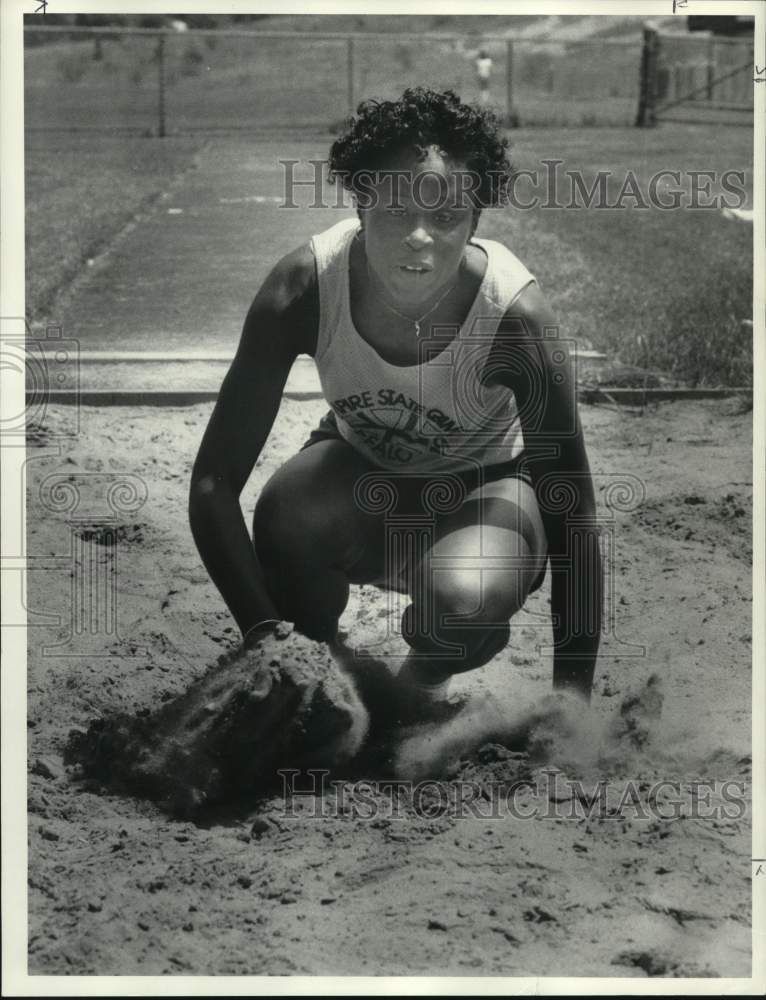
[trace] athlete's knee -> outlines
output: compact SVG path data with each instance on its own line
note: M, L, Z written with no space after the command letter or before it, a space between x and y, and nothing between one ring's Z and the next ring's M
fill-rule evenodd
M257 552L268 559L271 554L283 559L293 553L299 554L309 552L318 553L326 540L332 537L333 528L326 513L316 499L306 495L297 496L268 482L256 502L253 520L253 541Z
M416 651L455 656L459 653L462 661L458 669L481 665L507 644L510 632L509 620L518 608L518 598L515 591L485 571L465 569L434 573L431 583L423 582L413 595L413 603L405 612L402 625L404 638Z
M422 610L410 604L404 612L402 623L402 637L416 653L425 655L434 659L436 673L457 673L483 666L507 645L510 635L510 625L508 621L495 621L487 624L474 620L471 624L447 625L432 616L423 617Z
M267 485L262 491L256 503L253 518L253 542L256 550L262 558L267 557L273 552L283 551L285 544L291 537L289 522L288 504L281 504L278 492Z
M519 609L523 601L519 586L513 575L489 569L457 568L434 573L432 581L422 581L422 595L413 595L416 601L420 598L433 608L435 621L446 627L466 624L500 625L508 621Z

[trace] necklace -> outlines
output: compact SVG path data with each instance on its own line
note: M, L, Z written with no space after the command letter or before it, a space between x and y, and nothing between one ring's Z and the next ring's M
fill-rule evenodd
M457 285L456 280L426 311L423 315L416 319L403 313L388 303L373 291L376 298L388 309L403 318L414 324L416 338L420 336L420 324L443 300ZM367 266L368 280L372 291L373 288L372 277L368 261Z

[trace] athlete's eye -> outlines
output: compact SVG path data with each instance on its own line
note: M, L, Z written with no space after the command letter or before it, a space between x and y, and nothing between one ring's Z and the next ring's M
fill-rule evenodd
M452 222L454 218L453 213L445 212L441 212L437 214L436 219L440 224L448 224Z
M388 206L386 211L389 216L396 217L403 217L405 214L405 209L401 207Z

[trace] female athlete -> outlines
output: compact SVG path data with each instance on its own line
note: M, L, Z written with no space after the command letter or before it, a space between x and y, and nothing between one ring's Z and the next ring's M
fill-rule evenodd
M569 354L535 279L504 244L474 237L482 209L505 204L511 177L507 143L492 112L463 104L453 92L414 88L395 101L364 101L330 151L331 176L353 194L357 211L278 261L248 311L237 354L223 384L193 468L189 519L202 559L243 634L245 645L262 642L282 619L312 639L333 642L352 584L372 582L406 591L411 599L402 619L402 635L411 649L393 684L401 718L417 718L442 701L451 675L480 667L507 646L511 619L550 571L554 649L553 684L589 697L599 643L602 581L594 491L576 405L576 388ZM256 504L251 542L238 497L269 435L292 364L300 353L314 357L329 411L307 441L267 482Z

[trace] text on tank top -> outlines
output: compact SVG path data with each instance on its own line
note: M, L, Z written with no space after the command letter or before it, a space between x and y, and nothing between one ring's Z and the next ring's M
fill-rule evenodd
M489 467L516 457L525 447L514 395L506 386L482 384L481 378L497 329L510 304L534 278L510 250L494 240L472 239L487 255L487 269L471 308L455 338L445 348L434 340L433 356L421 364L403 367L386 362L358 332L351 317L349 285L349 253L360 224L355 217L342 221L312 238L310 245L316 261L320 308L319 326L315 360L323 393L334 413L340 433L351 446L381 468L428 472L447 472Z

